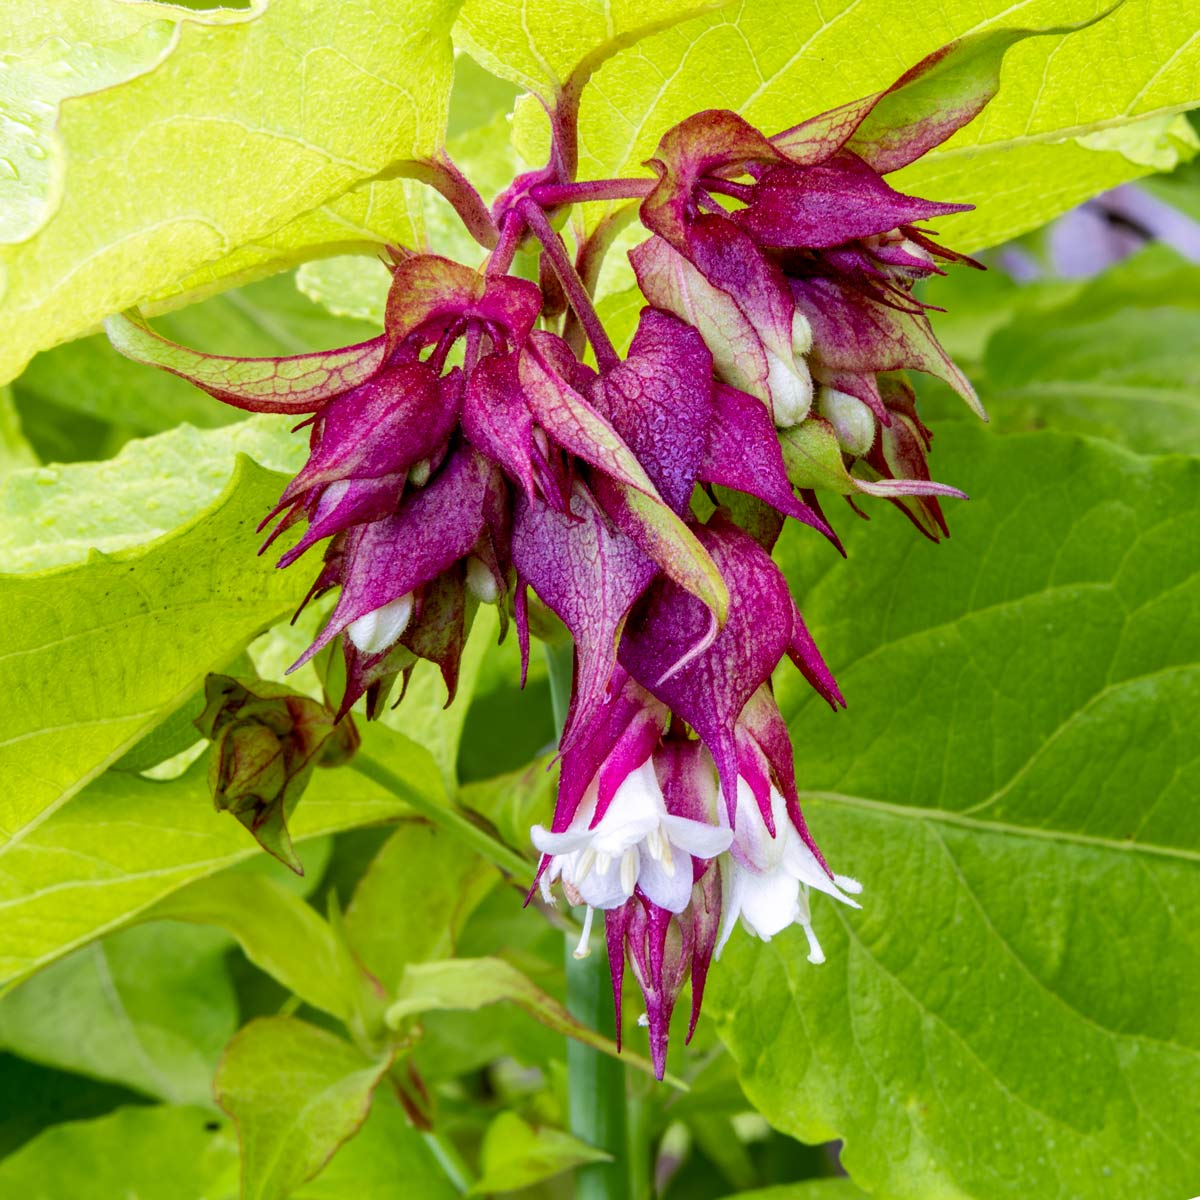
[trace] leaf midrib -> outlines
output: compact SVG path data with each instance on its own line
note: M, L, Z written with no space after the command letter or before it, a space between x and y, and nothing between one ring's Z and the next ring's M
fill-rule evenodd
M898 818L923 820L1005 836L1027 837L1125 853L1140 853L1183 862L1200 863L1200 850L1163 846L1153 843L1131 841L1075 832L965 816L949 810L896 803L831 791L804 791L799 793L801 802L812 800L875 812Z

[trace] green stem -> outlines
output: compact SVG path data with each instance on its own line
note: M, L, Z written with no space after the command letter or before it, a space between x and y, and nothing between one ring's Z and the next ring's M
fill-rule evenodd
M433 1131L424 1131L421 1136L439 1164L453 1187L461 1194L467 1193L475 1181L473 1174L457 1148L448 1137Z
M434 800L413 788L383 764L360 751L350 760L350 765L363 775L403 800L415 811L474 849L508 875L523 888L531 887L534 879L534 867L516 852L469 819L465 813L451 804Z
M569 1131L591 1145L612 1155L613 1162L588 1164L575 1170L575 1200L628 1200L630 1173L635 1169L629 1160L627 1140L625 1067L618 1061L570 1038L567 1043ZM616 1031L611 984L603 949L579 960L573 954L577 940L571 935L565 945L565 963L568 1011L579 1021L612 1039ZM557 729L562 730L569 702L573 676L573 646L546 645L552 703Z

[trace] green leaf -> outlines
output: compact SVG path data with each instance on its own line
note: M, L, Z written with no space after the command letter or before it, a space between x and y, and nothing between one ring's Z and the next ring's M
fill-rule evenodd
M22 430L19 415L15 406L11 388L7 386L0 386L0 481L12 471L37 465L37 456Z
M491 72L552 103L571 76L581 69L592 70L612 55L649 34L675 25L698 13L722 7L729 0L660 0L650 9L631 0L582 0L569 6L549 0L466 0L454 31L456 41Z
M496 958L459 959L411 964L407 967L385 1019L394 1028L424 1012L445 1010L474 1012L489 1005L505 1001L513 1001L538 1021L555 1030L614 1057L619 1056L615 1044L576 1020L561 1003L541 990L511 964ZM619 1055L624 1063L652 1073L652 1065L640 1056L626 1051Z
M732 108L769 133L882 89L929 53L968 33L1084 21L1105 11L1105 0L1074 0L1029 11L991 0L981 5L961 1L923 8L919 17L885 0L867 0L837 9L801 0L783 6L771 0L749 0L739 6L703 16L644 40L635 51L609 59L584 93L581 115L581 177L598 178L645 173L641 167L666 129L693 112L710 107ZM895 178L898 188L937 199L976 203L978 212L939 220L938 229L949 245L968 250L1004 240L1047 220L1097 191L1146 173L1149 152L1188 157L1188 145L1164 145L1161 127L1141 126L1134 143L1109 149L1078 140L1161 113L1179 112L1200 100L1200 51L1190 13L1170 0L1148 0L1125 6L1093 27L1063 38L1031 38L1008 53L999 95L980 118ZM531 124L544 121L530 105L520 107L518 137L529 142ZM599 219L606 207L597 204L589 219ZM1166 141L1184 136L1176 125Z
M388 1058L373 1062L344 1040L322 1029L288 1017L255 1019L232 1040L221 1062L214 1087L220 1106L233 1117L238 1129L242 1167L242 1200L281 1200L318 1172L342 1144L356 1133L369 1113L373 1091L390 1063Z
M93 551L106 555L151 543L195 519L226 490L239 453L272 470L292 473L304 463L305 441L288 433L293 419L262 415L219 430L199 430L186 426L127 444L115 458L101 462L30 468L11 472L0 484L0 570L11 572L39 571L69 564L86 564ZM257 544L253 526L269 511L285 481L254 470L242 484L248 495L228 498L228 506L239 507L253 520L245 534L226 548L230 570L254 572Z
M491 605L481 605L476 613L460 665L455 703L447 708L447 694L442 674L435 664L422 660L415 665L402 705L387 708L378 720L384 727L417 740L432 754L439 767L447 791L453 791L457 783L457 762L464 725L483 660L496 641L499 625L496 609ZM387 755L388 764L396 763L397 755ZM404 742L394 743L402 751Z
M777 1128L808 1141L845 1138L843 1161L859 1184L894 1200L932 1197L1188 1195L1200 1170L1199 945L1189 932L1200 917L1200 839L1192 814L1198 777L1195 732L1200 711L1200 580L1192 536L1200 505L1200 459L1141 459L1110 445L1047 434L999 438L963 424L939 431L936 461L969 478L974 501L955 510L953 540L938 547L919 542L893 516L890 527L850 529L844 566L810 538L791 538L782 561L850 707L837 717L793 677L780 678L779 701L794 736L805 816L833 866L865 883L861 914L816 901L813 920L829 961L814 969L793 930L764 947L737 936L710 977L706 1006L735 1057L747 1096Z
M586 1163L612 1161L612 1156L561 1130L550 1127L535 1129L513 1112L502 1112L489 1125L482 1144L480 1177L467 1191L468 1196L520 1190Z
M10 784L0 802L0 836L5 844L18 841L196 691L207 672L228 663L256 632L293 610L306 588L305 576L276 570L270 561L253 556L254 528L282 489L281 477L242 457L223 495L196 520L154 543L107 556L95 552L86 563L32 575L0 577L0 620L11 632L0 660L0 770Z
M1068 305L1018 315L989 339L985 356L986 398L993 421L1001 432L1043 426L1108 438L1141 452L1197 452L1200 445L1200 268L1164 259L1153 263L1130 262L1091 283Z
M553 811L558 780L557 772L550 769L553 764L551 758L541 758L519 770L469 784L462 789L460 800L463 806L480 814L495 826L508 844L519 847L528 846L532 825L545 822Z
M0 942L0 985L20 978L74 948L125 924L176 889L263 852L232 817L214 812L206 778L206 764L202 759L177 779L161 783L117 771L103 775L61 809L6 848L0 879L0 910L5 914ZM410 813L403 799L351 770L316 771L290 826L295 843L356 826L395 819ZM389 748L404 748L392 763L392 774L416 791L434 797L443 794L438 772L426 750L390 731L386 736ZM364 730L364 750L372 752L374 729Z
M385 1089L380 1091L362 1128L335 1156L332 1161L317 1177L294 1194L295 1200L345 1200L356 1197L372 1200L454 1200L459 1195L419 1132L413 1128L392 1096Z
M163 1106L122 1109L94 1120L71 1122L47 1129L0 1164L0 1194L32 1200L126 1200L233 1200L237 1190L237 1151L232 1129L207 1109Z
M356 889L344 919L347 938L364 965L390 994L398 987L407 964L452 955L460 928L499 878L498 872L446 831L419 821L404 822L381 848Z
M347 1022L361 1007L363 989L370 985L360 971L348 976L344 954L330 925L300 897L266 875L228 870L210 878L199 880L163 899L144 915L150 921L165 918L218 926L236 938L249 959L308 1004Z
M116 1082L168 1102L211 1105L211 1080L221 1049L237 1027L236 999L223 960L228 944L220 935L171 923L125 930L86 947L46 969L0 1000L0 1045L25 1058L98 1079Z
M868 1194L860 1189L849 1178L815 1180L738 1193L736 1197L730 1196L725 1200L867 1200Z
M348 0L333 9L287 0L245 11L217 10L203 14L157 5L115 6L102 0L74 0L68 12L23 0L15 16L15 55L4 77L19 120L20 146L5 160L8 179L0 204L0 270L8 287L0 302L0 380L15 376L33 352L88 331L102 318L148 297L177 291L177 282L195 273L187 286L212 290L362 236L348 220L367 198L341 199L398 161L436 154L444 135L452 68L448 31L456 5L450 0L378 4Z
M81 1121L104 1115L123 1105L139 1105L143 1098L126 1088L88 1080L78 1075L50 1069L6 1053L0 1053L0 1160L5 1159L48 1127L68 1121Z

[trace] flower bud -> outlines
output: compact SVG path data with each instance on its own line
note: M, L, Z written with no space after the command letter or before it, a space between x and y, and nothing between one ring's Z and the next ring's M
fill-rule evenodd
M392 645L403 635L412 617L414 604L414 595L410 592L358 618L347 626L346 632L350 640L361 654L370 657L382 652Z
M867 453L874 442L876 431L876 419L866 405L856 397L831 387L824 386L819 389L817 396L817 411L833 425L839 444L844 451L856 457Z
M209 784L217 810L232 812L266 850L302 874L285 823L306 785L314 765L340 765L352 755L358 744L357 733L349 720L335 726L332 713L319 702L263 680L241 681L228 676L209 675L206 681L206 708L194 724L213 744L209 766Z
M481 603L494 604L499 599L500 590L493 572L483 560L475 555L470 555L466 561L466 590Z
M813 383L806 364L800 359L788 363L767 349L768 383L772 399L772 409L775 425L779 428L791 428L804 420L810 411L813 395Z
M813 344L813 334L811 325L807 318L798 308L793 314L792 323L792 341L794 354L799 357L807 355L811 351Z

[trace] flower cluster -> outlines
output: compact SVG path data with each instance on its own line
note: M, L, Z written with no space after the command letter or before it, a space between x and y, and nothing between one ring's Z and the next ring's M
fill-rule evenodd
M324 544L311 596L338 589L329 621L297 666L337 639L346 665L342 714L363 696L372 717L418 658L437 663L453 696L463 646L477 604L494 604L514 624L527 663L533 603L555 613L575 640L573 692L560 743L561 779L553 822L533 829L541 894L586 907L579 954L586 953L595 910L603 911L618 1010L627 958L643 993L655 1067L663 1074L671 1014L683 982L691 980L693 1028L710 962L739 925L764 941L798 924L814 964L824 960L810 908L813 890L851 907L861 886L829 868L802 818L788 730L774 699L771 676L786 656L833 708L844 702L770 553L788 517L837 542L816 493L887 497L934 540L946 529L938 497L962 494L929 478L929 436L901 370L938 374L978 407L971 387L937 344L913 283L961 257L939 246L924 223L962 209L901 194L882 178L945 138L987 102L983 94L948 112L885 104L937 65L937 54L885 91L768 138L731 111L700 112L667 132L649 163L654 178L576 183L552 167L517 180L492 208L487 267L477 271L432 254L395 253L383 336L339 351L262 361L203 356L165 342L134 317L111 321L109 334L126 353L188 377L222 400L248 410L300 414L311 441L310 459L280 497L269 541L302 522L306 529L279 561L284 567ZM625 357L616 354L591 302L584 265L596 248L583 240L574 262L547 213L579 200L633 200L648 236L629 256L647 303ZM522 241L540 246L541 286L508 273Z

